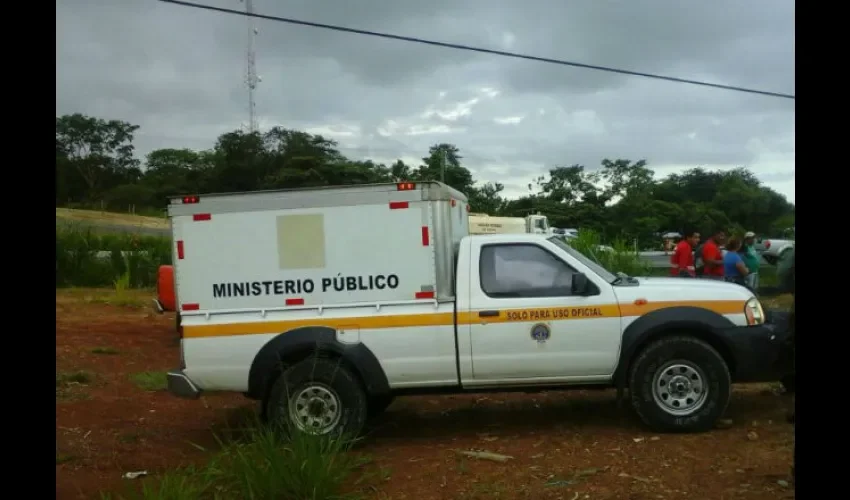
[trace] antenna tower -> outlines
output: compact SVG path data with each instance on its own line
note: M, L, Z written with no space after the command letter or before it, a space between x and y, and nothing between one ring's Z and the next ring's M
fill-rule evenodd
M258 131L258 125L256 115L255 91L258 84L261 80L256 71L255 44L255 38L258 32L254 24L254 19L251 15L247 16L249 28L249 41L246 55L245 76L245 82L248 92L248 107L249 113L248 132L253 133ZM245 3L247 14L253 14L253 0L239 0Z

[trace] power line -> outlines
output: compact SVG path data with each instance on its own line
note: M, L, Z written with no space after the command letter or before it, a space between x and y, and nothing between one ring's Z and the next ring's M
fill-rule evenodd
M425 39L346 27L282 17L247 12L177 0L157 0L162 2L235 15L253 17L273 21L336 31L441 47L462 50L559 65L648 78L666 81L767 96L795 100L795 95L701 81L622 69L523 54Z

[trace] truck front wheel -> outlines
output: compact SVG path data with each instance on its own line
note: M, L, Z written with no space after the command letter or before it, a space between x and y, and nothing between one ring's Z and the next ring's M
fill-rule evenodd
M731 394L731 377L725 361L714 348L699 339L687 336L677 336L662 339L652 343L642 350L633 363L630 376L630 397L633 407L645 424L656 430L664 432L699 432L711 429L726 410Z
M318 435L343 436L352 437L357 435L362 429L367 417L368 407L367 397L357 377L346 367L333 359L317 359L309 358L292 366L283 372L273 386L266 403L269 421L282 424L287 431L296 431Z

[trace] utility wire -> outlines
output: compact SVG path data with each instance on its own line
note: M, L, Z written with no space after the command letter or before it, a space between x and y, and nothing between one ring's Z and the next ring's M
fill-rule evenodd
M506 57L593 70L648 78L673 82L774 97L795 100L795 95L701 81L622 69L523 54L451 43L359 29L282 17L253 13L177 0L157 0L162 2L229 14L256 18L285 23L356 34L454 49L470 51Z

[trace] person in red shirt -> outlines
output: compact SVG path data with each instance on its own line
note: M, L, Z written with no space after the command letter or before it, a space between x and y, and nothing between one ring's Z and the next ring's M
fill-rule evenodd
M710 279L720 280L724 277L723 254L721 248L725 243L726 238L726 234L724 230L717 230L706 242L703 246L702 251L702 258L704 265L704 270L703 277Z
M700 239L700 233L690 230L685 231L684 237L676 246L671 258L671 275L675 277L695 277L694 256L693 252L699 243Z

